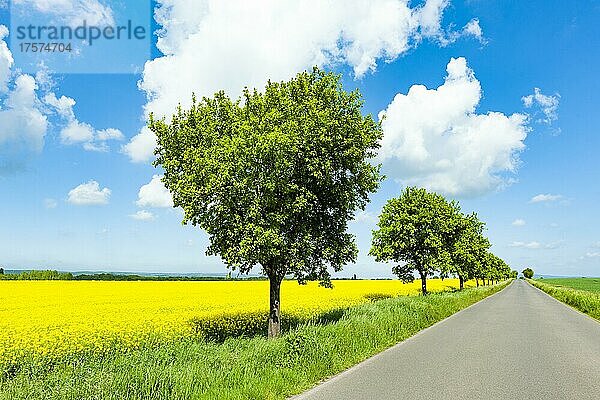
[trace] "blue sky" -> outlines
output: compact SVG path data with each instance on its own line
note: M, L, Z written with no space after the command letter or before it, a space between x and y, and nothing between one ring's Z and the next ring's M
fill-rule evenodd
M151 166L151 137L142 129L148 111L168 116L176 102L188 103L192 90L203 96L222 88L235 97L243 85L260 86L268 79L284 79L315 64L342 74L346 89L359 88L365 99L365 113L388 115L380 161L388 178L350 228L356 234L360 252L357 264L347 266L341 276L390 276L390 265L376 263L367 255L371 233L382 205L406 184L416 184L440 191L460 201L464 211L476 211L487 224L493 251L518 270L530 265L536 272L559 275L600 275L600 217L598 213L600 170L597 158L600 94L600 1L547 1L513 2L481 0L442 2L373 1L367 6L347 1L320 7L303 7L291 1L264 5L257 10L245 4L168 0L151 4L159 9L151 21L153 30L162 28L160 41L153 35L151 61L147 64L106 46L106 58L92 67L82 61L75 70L106 73L74 73L57 64L28 69L20 65L10 32L1 36L9 46L0 49L0 264L10 268L53 268L65 270L192 272L225 272L219 258L204 256L208 237L197 228L181 226L181 213L171 207L155 176L162 173ZM138 2L22 0L20 6L64 24L80 18L96 18L99 24L118 24L134 15L143 15L148 5ZM0 12L0 23L11 29L8 4ZM111 64L132 66L127 73L109 73Z

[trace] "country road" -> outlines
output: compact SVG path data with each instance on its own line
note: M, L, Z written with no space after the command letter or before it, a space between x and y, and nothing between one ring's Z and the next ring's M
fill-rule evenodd
M409 339L310 390L294 398L307 400L398 399L482 399L486 400L505 399L551 400L556 399L600 399L600 323L568 307L521 280L517 280L502 291L456 314Z

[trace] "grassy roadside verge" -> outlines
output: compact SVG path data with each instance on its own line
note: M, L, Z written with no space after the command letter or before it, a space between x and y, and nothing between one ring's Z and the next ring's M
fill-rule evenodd
M222 344L193 341L186 341L150 347L123 354L113 354L102 357L93 357L56 364L50 369L32 366L21 371L14 377L0 381L0 399L257 399L281 399L309 388L321 380L344 370L466 307L502 289L507 283L494 286L466 289L461 292L433 294L426 297L405 297L382 300L348 309L340 320L332 324L302 326L275 340L257 339L228 339Z
M557 286L541 282L537 280L533 280L527 279L528 282L555 298L587 314L596 319L600 320L600 293L596 293L588 291L574 289L562 286Z

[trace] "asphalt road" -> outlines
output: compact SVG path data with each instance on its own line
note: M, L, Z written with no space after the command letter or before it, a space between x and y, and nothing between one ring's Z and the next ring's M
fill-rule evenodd
M482 399L486 400L505 399L549 400L556 399L600 399L600 323L568 307L521 280L517 280L502 291L454 315L407 340L294 398L307 400L398 399Z

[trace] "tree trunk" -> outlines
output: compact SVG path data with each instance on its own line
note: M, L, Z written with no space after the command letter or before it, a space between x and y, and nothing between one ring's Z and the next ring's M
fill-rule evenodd
M424 296L427 295L427 291L426 280L427 275L421 273L420 275L421 277L422 293Z
M479 287L479 282L478 278L474 278L476 279L476 286Z
M274 277L269 279L270 287L270 309L268 325L268 337L273 338L279 336L281 332L280 309L280 290L282 278Z
M460 289L461 290L463 290L464 286L464 281L463 277L459 275Z

